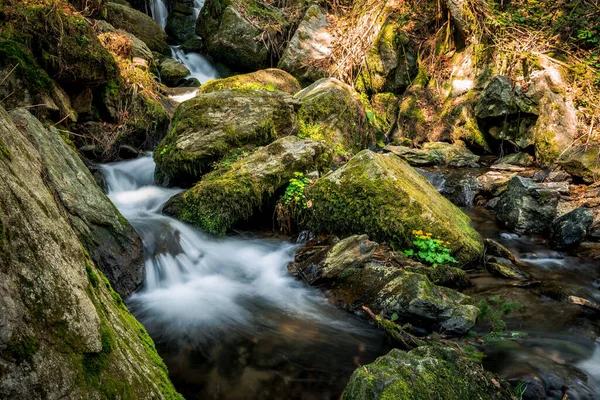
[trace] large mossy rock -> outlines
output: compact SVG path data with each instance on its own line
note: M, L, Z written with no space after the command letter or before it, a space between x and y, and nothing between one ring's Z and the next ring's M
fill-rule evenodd
M304 17L286 48L279 62L278 67L289 72L301 81L307 83L311 83L327 76L327 71L319 67L319 62L321 62L331 55L333 44L333 39L328 30L329 24L327 17L327 12L321 7L315 4L308 8Z
M433 277L437 272L434 268L421 265L413 261L412 266L418 273L409 272L411 262L402 264L394 253L387 252L375 242L369 241L367 235L354 235L341 240L332 246L316 245L314 249L309 246L298 253L291 273L299 272L304 280L310 284L326 289L331 297L353 311L365 305L377 313L381 312L387 315L397 314L402 324L408 322L423 329L443 330L451 334L463 335L474 326L479 312L471 298L448 288L434 285L427 277L430 272Z
M408 37L400 31L399 15L392 14L385 21L371 48L366 53L361 72L355 82L355 87L358 91L370 94L386 92L397 94L402 94L416 76L418 71L416 51L412 47Z
M195 27L196 21L193 14L193 10L191 8L177 7L177 9L172 11L168 16L165 31L168 36L174 39L176 43L182 43L190 39L195 38Z
M154 21L151 17L130 7L114 3L108 3L106 20L116 28L124 30L132 34L141 40L153 51L163 54L169 54L170 50L166 40L166 35L164 31L158 23Z
M260 38L262 30L250 22L232 5L227 5L221 12L217 11L214 16L210 6L220 1L206 1L197 21L196 28L196 33L204 39L208 53L217 61L221 62L237 70L243 71L263 69L269 66L269 51L266 45Z
M253 89L276 90L286 92L293 95L301 90L302 88L296 78L282 70L274 68L270 68L246 74L235 75L230 77L208 81L200 87L199 93L208 93L224 89Z
M211 164L226 156L267 144L278 138L295 133L297 125L296 114L297 102L288 94L283 92L252 89L226 89L201 95L180 104L173 119L171 131L156 149L154 156L157 166L156 174L158 181L171 185L190 186L197 182L203 174L211 170Z
M497 219L509 229L519 233L539 233L548 231L557 213L557 208L560 196L557 190L542 184L534 183L531 179L515 176L509 182L506 190L502 195L495 209Z
M585 147L581 146L570 149L563 155L559 158L559 163L562 168L571 175L580 179L587 183L593 183L600 179L600 148L597 146L593 146Z
M183 64L169 57L167 57L160 63L159 68L160 76L163 83L168 86L174 87L183 82L190 73L190 70Z
M482 366L470 360L461 350L454 347L438 345L426 345L407 352L396 349L372 363L359 368L353 374L342 396L343 400L417 399L422 400L463 400L467 399L480 400L509 400L514 398L509 384L492 374L483 370Z
M46 130L42 124L27 111L22 109L10 112L13 122L22 129L33 142L40 154L45 167L47 180L53 193L67 212L67 217L71 225L94 262L108 278L119 294L126 297L141 285L144 277L144 258L141 240L136 232L97 185L94 178L74 150L67 145L55 129Z
M120 297L88 256L65 215L65 210L50 190L44 157L36 151L30 140L11 120L8 114L0 107L0 263L0 389L0 399L17 399L61 398L70 399L93 398L181 399L169 381L167 371L146 331L129 312Z
M223 235L237 223L248 219L278 192L287 185L296 172L319 170L329 165L330 157L327 147L323 143L300 139L290 136L278 140L229 166L223 167L204 176L198 184L181 196L170 199L163 212L176 218L194 225L211 234Z
M341 164L359 151L374 145L375 141L374 130L368 119L367 110L358 93L350 86L334 78L325 78L319 80L296 94L294 98L300 100L302 105L298 112L300 126L299 137L306 137L316 140L325 140L333 150L336 161Z
M392 154L377 154L369 150L365 150L356 155L346 164L337 170L329 173L318 180L309 190L309 196L312 200L312 207L309 213L308 226L316 232L325 232L342 234L365 233L376 240L389 242L393 247L398 249L411 248L413 230L422 230L451 243L450 247L455 258L463 265L476 262L483 255L483 241L479 234L471 227L470 220L463 212L438 193L436 189L420 174L398 157Z

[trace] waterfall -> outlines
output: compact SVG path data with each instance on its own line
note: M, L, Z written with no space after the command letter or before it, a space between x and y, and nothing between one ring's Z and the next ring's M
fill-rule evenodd
M165 29L167 21L168 13L167 6L163 0L150 0L151 13L154 20L159 23L162 28Z

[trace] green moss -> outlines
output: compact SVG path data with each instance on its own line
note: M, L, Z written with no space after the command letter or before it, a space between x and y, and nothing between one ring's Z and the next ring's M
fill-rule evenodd
M12 161L12 156L10 151L1 139L0 140L0 153L6 158L10 161L11 159Z
M39 344L37 339L31 336L28 336L20 340L14 339L9 340L6 350L2 354L6 356L18 363L25 362L31 363L35 355L39 348Z
M88 276L88 279L91 284L94 288L98 288L98 278L94 271L92 266L91 265L88 261L86 261L85 268L86 268L86 272Z
M48 76L44 70L38 65L31 52L24 43L24 39L19 40L17 36L8 36L4 34L0 34L0 63L5 66L9 66L16 67L14 73L16 72L17 76L21 77L27 87L33 91L37 91L48 92L53 86L52 80ZM4 154L4 149L0 142L0 148Z

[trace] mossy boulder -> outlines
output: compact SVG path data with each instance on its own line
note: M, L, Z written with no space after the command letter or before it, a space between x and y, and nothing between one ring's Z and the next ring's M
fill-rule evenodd
M343 234L358 233L366 233L375 240L388 242L395 248L402 249L411 247L413 230L422 230L451 243L450 247L455 258L463 265L474 263L481 258L483 251L483 241L479 234L472 228L470 219L459 209L438 193L436 189L420 174L398 157L392 154L378 154L365 150L356 155L346 164L337 170L329 173L318 180L309 190L309 197L312 201L312 207L308 215L308 226L316 232L326 232Z
M595 183L600 177L600 148L597 146L593 146L585 147L581 146L579 147L575 147L569 150L559 158L559 163L562 168L571 175L580 179L587 183Z
M300 23L296 31L284 51L279 62L278 67L289 72L302 82L307 83L311 83L328 75L326 70L318 66L320 61L324 60L331 55L333 46L333 39L328 30L330 24L327 19L327 11L318 5L314 4L308 8L303 19Z
M124 30L132 34L141 40L153 51L163 54L169 54L170 50L166 40L166 34L159 24L149 16L133 8L119 4L113 3L108 3L106 20L116 28Z
M121 42L118 44L122 46L121 50L127 53L131 58L140 58L146 60L150 66L154 64L154 56L152 50L141 40L132 34L122 29L118 29L116 28L106 21L102 20L97 20L93 23L95 31L98 33L101 42L107 42L112 40ZM126 36L129 43L124 43L122 36ZM103 36L110 36L110 38L103 40ZM104 47L108 47L106 43Z
M269 66L269 50L260 37L263 32L260 28L250 22L232 5L219 5L219 10L213 12L210 7L219 1L206 1L196 25L196 33L204 39L208 53L216 60L240 71L256 70L265 68Z
M186 79L186 78L190 73L189 69L183 64L169 57L167 57L160 63L159 67L159 71L162 82L166 85L171 87L176 86Z
M360 150L373 146L375 142L374 128L369 121L367 108L358 93L350 86L334 78L325 78L319 80L296 94L294 98L300 100L302 105L298 112L300 126L299 137L306 137L315 140L324 140L333 149L335 158L338 163L342 163Z
M454 167L476 167L480 157L474 154L465 147L443 142L429 142L424 144L421 149L410 148L403 146L396 146L388 145L384 149L406 160L410 165L417 166L429 166L436 165Z
M286 92L247 89L226 89L200 95L179 105L174 117L171 131L156 149L154 156L157 166L156 176L159 181L171 185L190 186L197 182L203 174L209 171L212 163L243 150L251 150L258 146L267 144L278 138L295 133L297 125L295 109L298 103Z
M120 295L127 297L141 285L145 274L142 243L137 233L98 186L94 178L73 148L66 143L55 129L46 130L42 124L26 110L21 109L10 112L13 122L22 129L32 141L42 157L45 167L47 180L51 189L66 211L68 220L94 262L108 278Z
M329 165L330 157L327 147L322 143L289 136L278 140L258 150L229 166L225 166L204 176L200 182L181 196L173 198L166 204L164 212L181 220L192 224L211 234L222 236L234 225L249 218L285 187L296 172L320 170Z
M2 372L0 382L0 397L8 399L36 398L131 398L182 399L169 380L167 370L146 331L128 311L121 298L86 253L68 220L62 203L49 188L45 157L36 150L29 137L16 126L4 110L0 107L0 148L6 148L0 154L0 218L2 229L0 241L0 309L0 368ZM76 176L83 171L72 171Z
M371 48L367 50L361 71L355 82L355 88L360 92L371 94L386 92L402 94L417 74L418 70L416 52L411 45L409 38L401 32L400 16L392 13L384 22Z
M293 95L302 89L297 79L288 73L282 70L274 68L270 68L246 74L235 75L230 77L212 80L207 82L201 86L199 93L208 93L224 89L260 89L273 91L276 90L286 92Z
M485 371L481 365L470 360L464 352L455 347L439 345L426 345L407 352L396 349L372 363L359 368L354 372L342 396L343 400L369 400L388 399L453 400L475 399L482 400L509 400L513 398L510 385L489 372Z
M194 15L179 11L181 8L176 11L172 11L168 16L165 31L168 36L174 39L175 43L182 43L195 37L195 20Z

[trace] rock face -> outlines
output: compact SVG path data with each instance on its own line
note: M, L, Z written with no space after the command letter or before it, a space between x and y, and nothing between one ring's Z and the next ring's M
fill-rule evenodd
M556 190L540 184L535 184L531 179L515 176L510 181L506 190L502 195L495 209L497 215L497 219L509 229L519 233L538 233L546 231L549 229L556 215L559 198L559 194Z
M309 190L309 197L312 201L308 224L313 231L346 234L353 233L360 234L365 233L374 239L388 242L395 248L401 249L409 247L412 240L412 230L422 230L451 243L450 247L455 257L463 264L474 262L482 256L484 243L478 233L471 228L469 218L455 206L440 195L428 181L404 161L392 154L378 154L365 150L356 155L346 164L337 170L329 173L318 180Z
M422 346L408 352L396 349L384 356L379 358L373 363L357 369L352 376L343 395L344 400L412 399L429 400L439 399L442 393L445 400L482 399L507 400L512 399L512 391L509 385L483 369L480 365L471 361L459 350L453 347L429 345L431 346Z
M255 70L264 68L269 66L269 50L260 38L261 30L244 18L234 6L228 6L215 18L211 13L211 1L206 1L196 25L196 33L205 40L207 49L210 55L216 60L240 70Z
M203 174L210 170L210 164L226 156L236 154L243 150L250 150L258 146L267 144L280 137L286 136L294 133L297 125L296 113L297 103L289 94L283 92L241 88L243 89L227 89L200 95L179 105L173 120L171 131L155 150L154 157L157 164L157 177L159 181L167 184L188 186L197 182Z
M582 208L578 208L558 218L552 223L551 232L551 243L554 248L563 249L574 248L585 239L592 225L594 218L594 214L590 209Z
M480 157L474 154L465 147L442 142L430 142L423 144L421 149L410 148L403 146L398 146L388 145L384 149L406 160L410 165L417 166L430 166L437 165L462 168L463 167L476 167Z
M331 55L332 47L332 37L328 30L329 24L325 10L316 4L309 7L304 17L282 55L278 67L289 72L301 81L310 83L327 76L327 72L319 67L318 63Z
M127 297L142 283L144 276L143 249L139 236L97 185L94 178L74 150L65 143L56 130L47 130L27 110L13 110L10 115L16 125L20 127L31 138L41 157L45 167L47 181L53 193L67 212L67 216L70 224L94 262L106 276L120 295Z
M309 247L300 251L290 272L301 277L310 284L326 288L333 298L342 302L346 308L357 309L364 304L377 312L398 315L402 322L412 322L423 328L441 329L454 334L464 334L474 326L479 311L473 304L470 298L446 287L435 286L427 277L427 271L433 276L437 274L436 268L428 267L400 258L394 253L387 252L376 243L368 240L367 235L355 235L342 240L332 246L325 247L318 243L314 250ZM418 274L409 270L419 270Z
M353 154L374 144L373 128L369 123L365 106L362 102L358 93L350 86L334 78L319 80L298 93L293 97L303 102L298 114L300 125L299 137L306 137L316 140L325 140L329 146L333 149L336 160L341 163L349 158Z
M367 51L361 74L356 79L355 86L358 91L369 94L387 92L401 94L406 89L417 74L418 70L416 53L410 45L409 38L399 31L399 16L392 14L384 23L372 47Z
M282 70L274 68L271 68L246 74L236 75L227 78L211 80L201 86L199 93L208 93L228 88L233 89L253 89L276 90L286 92L293 95L302 89L297 79L288 73Z
M153 51L163 54L169 54L170 50L166 40L166 35L160 25L149 16L128 6L118 4L110 2L107 5L107 15L106 20L116 28L124 30L132 34L141 40Z
M190 73L189 69L181 63L171 58L166 58L159 64L159 70L161 79L165 85L170 86L176 86L186 79L186 78Z
M289 136L278 140L263 148L257 150L245 158L205 175L199 183L183 195L170 200L165 207L164 212L181 220L195 225L209 233L222 236L234 225L249 218L267 202L278 191L284 188L294 176L294 172L319 170L329 165L330 157L327 147L323 143L300 139L294 136Z
M146 331L127 310L121 299L87 255L65 216L62 204L58 203L44 181L46 174L43 158L4 111L0 108L0 226L0 331L0 397L8 399L27 398L61 398L70 399L93 398L136 398L181 399L169 381L166 369Z

